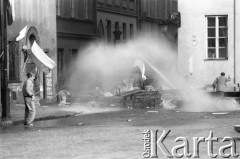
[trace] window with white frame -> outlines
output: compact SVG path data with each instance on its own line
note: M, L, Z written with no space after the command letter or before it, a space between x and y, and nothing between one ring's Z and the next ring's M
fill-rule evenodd
M226 16L206 16L207 26L207 59L227 59L228 57L228 29L227 25L228 21L228 17Z

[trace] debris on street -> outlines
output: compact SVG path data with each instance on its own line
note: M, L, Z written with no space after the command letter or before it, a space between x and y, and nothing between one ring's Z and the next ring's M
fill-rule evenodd
M158 113L158 111L146 111L149 113Z
M170 94L163 94L161 97L162 102L162 106L167 109L175 109L176 107L177 106L173 104L174 97Z
M70 105L71 95L71 93L69 91L65 90L61 90L57 95L57 100L59 104L57 105L59 106L63 106Z

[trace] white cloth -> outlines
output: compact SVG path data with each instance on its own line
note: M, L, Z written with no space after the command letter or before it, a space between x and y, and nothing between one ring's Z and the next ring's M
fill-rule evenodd
M20 31L18 37L17 35L16 41L19 41L25 37L28 29L28 25L26 26Z
M31 58L37 67L43 71L44 73L48 74L56 65L56 63L50 58L46 55L44 51L40 48L38 44L34 41L33 46L32 44L31 51L32 51L30 55Z

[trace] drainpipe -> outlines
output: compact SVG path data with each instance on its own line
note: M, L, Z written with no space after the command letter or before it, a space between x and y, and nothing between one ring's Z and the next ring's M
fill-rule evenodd
M236 0L232 0L234 1L234 16L233 14L234 18L234 29L233 27L234 31L234 36L233 34L234 38L234 44L233 42L234 48L233 47L234 50L234 80L233 78L234 82L233 80L234 84L236 84L236 34L235 36L236 32ZM234 89L235 91L235 86Z

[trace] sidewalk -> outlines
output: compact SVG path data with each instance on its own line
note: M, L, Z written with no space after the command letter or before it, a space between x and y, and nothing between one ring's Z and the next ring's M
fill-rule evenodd
M63 118L74 116L84 115L85 114L98 113L112 111L117 111L122 109L118 107L92 107L92 105L76 103L72 103L74 104L63 106L54 105L50 105L40 106L36 107L36 116L34 122L45 120L50 120L54 119ZM10 111L11 119L4 121L0 118L0 126L16 125L23 124L24 114L25 110L25 106L22 104L17 104L13 106L12 105ZM2 111L0 106L0 112Z

